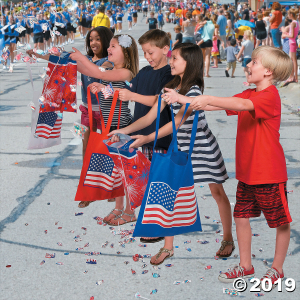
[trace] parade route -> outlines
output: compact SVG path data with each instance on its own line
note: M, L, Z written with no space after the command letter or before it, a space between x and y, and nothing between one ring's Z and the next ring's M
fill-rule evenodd
M196 190L203 232L176 236L174 242L175 256L167 260L156 270L149 264L150 258L135 262L131 257L136 254L156 254L163 242L141 246L139 239L122 247L118 244L123 239L117 230L134 230L134 223L125 224L122 228L99 225L94 217L105 217L115 205L104 200L93 203L85 208L78 208L74 198L79 180L82 163L82 151L81 140L75 138L70 131L75 121L80 123L80 113L64 113L61 145L39 150L27 150L31 127L31 110L29 106L33 93L25 63L16 63L13 73L0 71L0 176L1 180L0 217L0 300L88 300L93 296L95 300L125 300L134 299L137 292L146 299L165 300L227 299L234 296L223 294L223 288L232 288L232 284L225 284L218 281L219 272L239 263L239 258L233 256L239 254L234 225L233 232L236 249L230 258L216 260L214 256L222 241L222 228L216 204L207 185L198 186ZM287 184L289 208L292 216L290 245L284 266L285 278L293 278L296 283L296 291L287 292L283 281L283 292L278 292L277 288L270 292L263 292L263 299L300 299L299 265L300 261L300 217L299 213L300 177L300 117L299 110L300 88L291 86L279 89L282 97L281 143L285 153L289 180ZM237 117L227 117L225 111L206 112L208 123L220 146L229 176L224 186L233 209L237 182L235 178L235 142L237 122ZM275 230L268 227L264 215L251 221L252 233L257 234L252 240L253 264L256 272L255 277L261 278L266 271L266 265L271 266L274 254ZM235 78L225 78L226 61L217 69L210 69L211 78L205 78L204 93L219 96L231 96L244 90L242 83L245 79L241 64L237 64ZM137 40L147 30L146 19L139 14L138 25L128 32L126 24L122 33L131 35ZM39 75L46 62L41 60L32 66L34 86L42 91L42 81ZM85 54L84 39L77 38L74 44L64 47L68 52L72 45ZM248 289L235 298L256 299L255 292L249 292L252 285L248 280ZM140 69L148 64L139 45ZM173 24L166 24L163 30L171 32L174 39ZM78 104L82 103L79 85L77 89ZM87 259L94 259L98 264L87 264ZM55 254L54 258L45 258L47 254ZM88 256L89 251L97 255ZM157 293L149 294L157 288Z

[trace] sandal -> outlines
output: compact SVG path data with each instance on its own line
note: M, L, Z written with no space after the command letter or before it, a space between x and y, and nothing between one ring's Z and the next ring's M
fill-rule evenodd
M110 223L112 222L106 224L109 224L107 225L116 226L123 225L127 223L136 222L137 220L134 213L132 214L128 214L124 212L121 212L123 213L119 215L115 218L113 220L121 219L124 223L120 224L118 221L118 224ZM124 215L128 216L130 217L130 221L128 221L121 217Z
M123 210L119 209L114 209L105 217L107 217L112 214L113 216L114 214L115 218L117 218L123 214ZM118 211L122 213L119 215L115 214L114 211ZM109 221L107 221L103 220L104 223L109 224Z
M166 259L172 257L174 255L174 251L172 255L171 252L172 252L174 248L173 248L170 250L169 250L165 248L160 248L159 252L156 255L156 259L158 259L161 255L162 253L166 253L170 254L168 255L160 262L156 264L151 262L150 260L150 264L153 265L159 265L163 263Z
M78 205L79 208L84 208L88 206L89 206L90 203L95 201L81 201Z
M225 258L230 257L235 249L234 241L228 241L224 240L221 242L221 246L219 250L221 253L224 250L227 245L232 245L232 249L231 253L230 253L226 255L218 255L218 257L223 258Z
M148 239L146 239L142 237L140 239L141 244L142 243L155 243L160 241L164 239L164 237L160 237Z

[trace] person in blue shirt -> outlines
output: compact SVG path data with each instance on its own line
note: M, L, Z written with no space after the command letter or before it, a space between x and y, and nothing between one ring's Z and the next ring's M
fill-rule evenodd
M33 30L34 40L34 48L43 50L44 48L44 41L42 25L43 21L42 23L41 15L39 14L35 17L37 18L37 22L34 22L32 26Z
M91 26L94 15L93 14L90 6L87 7L86 22L86 26L85 28L87 33L91 28L93 26Z
M20 13L19 17L20 19L20 26L24 27L25 29L26 27L26 22L25 15L22 14L24 13ZM19 35L20 41L22 44L25 44L25 40L26 30L22 31Z
M83 33L83 18L85 9L83 4L82 3L78 9L77 8L77 13L79 20L78 25L78 29L82 38L83 38L84 34ZM85 17L84 18L85 20Z
M163 30L164 21L164 17L162 12L161 11L160 9L158 12L157 21L158 19L158 26L160 30Z
M44 49L46 52L50 47L51 40L50 37L51 37L50 32L50 26L49 15L48 13L44 13L43 16L42 25L44 41L45 42Z
M120 32L122 31L122 20L124 16L123 12L122 14L122 10L121 7L117 13L116 12L117 26L117 31Z
M220 55L222 60L226 59L225 54L224 48L226 44L226 33L227 19L224 15L224 11L222 8L218 10L218 14L217 25L219 25L220 39L222 43L222 41L225 42L221 44L220 49Z
M137 23L137 18L138 16L137 11L137 7L135 6L134 5L132 9L131 9L133 20L133 25L134 27Z
M128 24L128 30L132 30L132 13L130 8L128 8L128 18L127 16Z

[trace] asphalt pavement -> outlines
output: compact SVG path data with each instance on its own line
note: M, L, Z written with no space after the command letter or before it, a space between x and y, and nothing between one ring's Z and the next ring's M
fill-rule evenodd
M220 272L239 262L237 246L233 256L225 260L215 260L214 256L222 240L222 228L216 204L207 185L196 189L203 232L175 236L175 255L156 270L149 263L150 258L144 258L142 262L133 262L132 255L156 254L163 242L140 247L140 240L119 247L119 242L125 240L118 233L118 228L113 229L97 223L96 217L105 217L115 204L104 201L93 203L87 208L79 208L74 200L82 164L82 153L81 140L75 138L70 131L74 121L80 122L80 113L65 113L62 128L62 144L55 147L37 150L27 150L31 126L31 110L28 104L32 99L33 93L25 63L16 63L13 73L0 71L0 172L1 179L0 210L0 300L18 300L53 299L60 300L119 299L123 300L134 299L137 292L144 298L162 300L181 299L227 299L233 297L223 293L223 288L232 288L231 284L220 283L217 279ZM296 283L296 290L290 293L285 290L287 282L283 281L283 291L279 293L277 287L271 293L263 292L265 299L300 299L299 270L300 234L299 230L300 160L299 109L300 90L297 86L280 90L284 103L282 107L281 142L285 152L289 179L287 185L289 206L292 218L290 245L284 266L285 278L293 278ZM230 178L225 182L224 187L233 208L237 181L235 177L235 141L237 121L236 117L227 117L224 112L206 112L208 123L220 146ZM275 239L275 230L268 227L265 218L261 217L250 220L254 235L252 241L253 264L259 279L266 271L265 261L270 267L274 255ZM211 69L211 78L205 78L205 94L231 96L245 89L242 84L244 77L240 62L236 71L236 78L226 78L224 62L216 69ZM138 24L132 31L122 30L136 39L147 30L146 19L139 15ZM34 85L42 91L42 82L38 72L48 64L42 61L32 66ZM248 289L236 297L246 299L256 299L255 292L250 292L252 284L248 281ZM84 40L77 38L74 46L84 53ZM140 68L147 64L139 46ZM171 32L174 39L173 25L167 24L164 29ZM129 230L134 229L130 222L120 229ZM98 264L86 264L87 259L95 259ZM82 99L79 88L77 93L79 105ZM234 240L236 241L236 231L233 225ZM87 256L87 252L95 252L93 256ZM56 255L52 258L46 258L47 254ZM65 50L72 50L69 44ZM210 242L202 244L200 240ZM157 293L150 293L157 288Z

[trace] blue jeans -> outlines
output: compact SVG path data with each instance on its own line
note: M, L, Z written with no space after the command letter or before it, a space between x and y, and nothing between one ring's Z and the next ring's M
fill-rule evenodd
M275 29L271 29L270 31L272 38L273 41L274 47L279 48L280 48L282 44L281 43L281 33L279 29L277 28Z
M193 37L183 37L182 39L182 43L191 43L195 44L195 38Z

